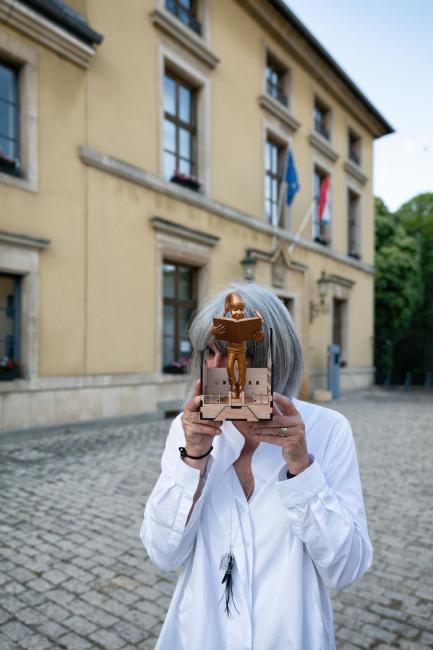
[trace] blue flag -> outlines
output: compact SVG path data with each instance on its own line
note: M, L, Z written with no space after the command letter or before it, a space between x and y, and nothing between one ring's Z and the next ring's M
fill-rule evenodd
M287 190L286 201L288 206L291 205L296 194L299 191L300 187L294 160L291 150L289 149L288 153L287 162L285 181L287 182Z

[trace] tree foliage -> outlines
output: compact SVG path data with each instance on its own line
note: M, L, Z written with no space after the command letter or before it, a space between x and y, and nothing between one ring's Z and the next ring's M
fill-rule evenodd
M375 233L375 359L379 383L391 375L394 381L402 382L407 372L412 372L413 380L422 383L427 373L433 366L433 338L431 324L433 320L433 194L421 194L403 205L395 213L391 213L381 199L375 199L376 222Z

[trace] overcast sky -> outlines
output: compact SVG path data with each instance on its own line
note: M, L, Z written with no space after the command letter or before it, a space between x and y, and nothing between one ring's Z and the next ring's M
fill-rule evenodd
M284 0L290 8L322 44L393 127L397 133L380 138L375 144L374 194L382 198L391 210L397 209L400 205L420 192L433 192L433 0Z

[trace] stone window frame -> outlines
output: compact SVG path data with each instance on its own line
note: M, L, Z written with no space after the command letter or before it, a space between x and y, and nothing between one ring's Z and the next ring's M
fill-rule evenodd
M163 304L164 300L163 291L163 265L166 260L195 267L197 271L197 304L201 303L208 294L209 286L209 270L212 244L202 243L165 229L154 223L156 252L155 257L155 276L156 280L155 287L156 303L155 352L155 372L167 377L162 371L163 363Z
M39 287L39 253L49 245L49 241L0 231L0 270L5 273L10 273L21 277L21 345L22 379L13 380L14 389L18 387L27 388L32 381L38 377L38 348L39 326L39 301L38 297ZM5 386L10 382L4 382Z
M171 47L161 43L159 47L159 71L158 80L160 137L159 150L159 159L158 168L160 177L164 179L164 79L166 71L170 70L177 74L196 89L196 142L197 168L196 175L200 183L199 194L208 195L210 190L210 135L211 131L210 110L211 106L210 95L210 79L206 72L194 58L183 53L179 48ZM184 188L184 192L198 192Z
M19 69L20 131L20 154L21 175L16 175L0 172L0 184L4 184L33 192L38 192L38 100L37 78L38 66L37 50L22 41L18 37L7 34L0 30L0 58L18 67Z
M180 31L185 33L186 37L191 37L190 31L192 34L192 38L203 41L209 48L210 44L210 27L209 4L209 0L196 0L196 16L201 26L201 34L198 34L179 20L175 15L174 18L180 25L178 26ZM157 0L156 5L156 10L161 14L168 14L172 15L165 6L166 0Z

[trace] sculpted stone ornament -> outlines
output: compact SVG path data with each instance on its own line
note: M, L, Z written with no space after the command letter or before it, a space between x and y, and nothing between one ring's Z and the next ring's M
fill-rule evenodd
M260 314L255 310L256 316L245 318L245 301L238 293L229 293L225 299L223 317L214 317L210 334L216 339L226 341L227 363L225 368L215 368L208 361L208 351L203 352L201 380L201 419L223 420L238 420L255 421L272 419L272 359L271 355L272 339L272 330L269 331L267 366L263 368L247 367L247 341L252 340L259 343L264 341L263 320Z

